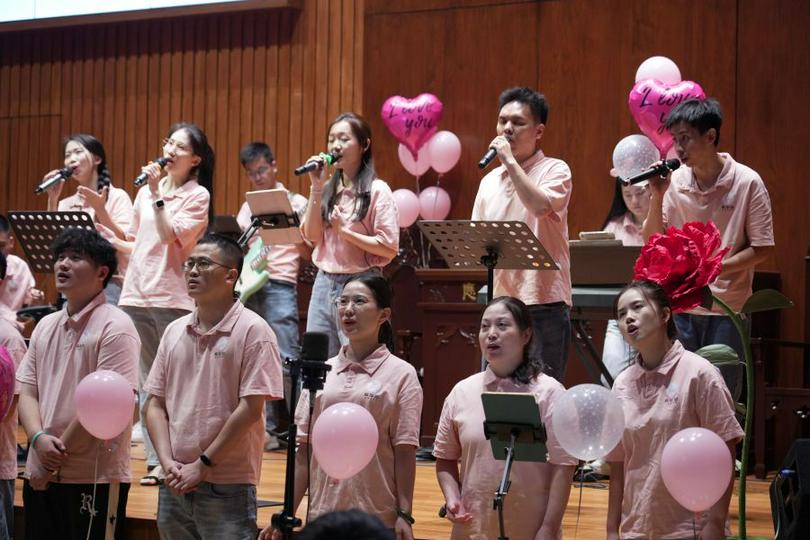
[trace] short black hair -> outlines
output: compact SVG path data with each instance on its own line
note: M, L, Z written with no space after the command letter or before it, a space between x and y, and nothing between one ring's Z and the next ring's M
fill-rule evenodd
M509 103L516 102L529 106L533 117L536 123L543 124L547 123L549 108L546 97L541 93L527 87L515 87L504 90L499 97L499 110Z
M714 98L709 98L704 100L694 99L690 99L681 103L671 110L665 121L665 126L668 130L677 124L683 122L697 129L700 134L704 134L710 129L715 129L716 133L716 137L714 142L715 146L719 145L720 135L720 130L722 123L722 114L719 102Z
M240 161L243 167L249 163L263 157L268 163L272 163L275 160L270 146L263 142L257 141L249 143L242 148L240 152Z
M295 537L299 540L394 540L395 536L392 530L388 529L379 518L357 509L334 511L321 515L310 523Z
M52 244L50 248L55 262L62 253L69 250L88 258L97 266L105 266L110 270L102 285L106 287L112 277L116 273L118 265L115 248L95 230L72 227L62 231Z
M10 228L10 223L4 214L0 214L0 233L10 233L11 227Z
M0 280L5 279L7 268L7 264L5 255L0 251Z
M197 245L212 244L216 245L222 253L224 258L224 263L237 269L239 274L241 274L243 262L243 251L239 244L233 239L221 234L215 233L206 233L197 243Z

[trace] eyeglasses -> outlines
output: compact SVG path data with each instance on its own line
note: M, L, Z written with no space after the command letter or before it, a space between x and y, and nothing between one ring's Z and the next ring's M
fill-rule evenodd
M174 147L176 152L180 154L186 154L191 153L191 149L189 145L174 140L169 138L164 138L162 141L162 145L164 148L172 146Z
M188 259L184 262L182 267L185 272L189 272L196 266L199 272L204 272L210 269L215 265L227 269L236 269L233 267L227 266L223 264L219 263L208 258L200 258L196 259Z
M350 303L353 304L356 309L362 308L370 303L370 301L368 298L361 296L347 297L349 296L340 296L335 301L335 306L339 309L346 309Z
M246 169L246 175L250 178L257 178L265 175L270 169L270 167L264 166L252 171Z

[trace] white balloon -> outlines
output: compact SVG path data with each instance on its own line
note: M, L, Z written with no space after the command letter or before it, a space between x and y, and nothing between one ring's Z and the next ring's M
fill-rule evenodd
M660 160L660 153L652 141L644 135L636 134L623 138L615 147L612 154L613 168L610 173L623 179L627 179L638 174L647 169L654 163Z
M621 403L611 391L601 385L583 384L570 388L554 402L551 428L562 448L571 456L586 461L604 457L614 448L621 438L625 427L623 411Z

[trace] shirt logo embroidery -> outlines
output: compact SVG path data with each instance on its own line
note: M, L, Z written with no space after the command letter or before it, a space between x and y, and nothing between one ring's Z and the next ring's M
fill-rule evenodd
M665 389L665 393L664 402L667 403L674 404L678 402L678 387L675 383L670 383L670 385Z
M380 383L374 380L372 380L367 383L363 396L367 398L374 398L378 397L382 389L382 387Z

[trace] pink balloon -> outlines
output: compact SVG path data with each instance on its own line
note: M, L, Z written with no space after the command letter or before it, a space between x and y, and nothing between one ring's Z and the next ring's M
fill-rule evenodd
M84 377L75 390L75 406L78 419L81 424L90 434L99 439L108 440L113 439L131 425L135 403L135 396L132 385L119 373L108 370L99 370Z
M443 189L435 186L431 186L421 191L419 196L420 210L420 214L424 220L444 220L449 214L451 206L451 202L449 194Z
M381 115L383 122L396 139L410 150L414 160L418 160L417 152L431 137L438 129L438 124L442 116L443 104L434 94L424 93L412 99L399 96L389 97L384 103L381 110Z
M14 362L6 347L0 346L0 421L8 414L13 402L15 386L15 373L16 371Z
M407 171L411 174L418 177L423 175L430 167L430 163L429 154L426 147L424 147L417 152L417 156L416 160L405 145L399 143L398 150L398 155L400 162Z
M416 221L419 215L420 205L419 199L415 193L407 189L398 189L393 192L393 196L398 210L398 223L400 228L408 228Z
M682 81L680 71L677 65L669 58L662 56L653 56L642 62L637 70L635 78L635 83L647 79L654 79L668 85L678 84Z
M453 168L457 163L461 154L461 145L460 141L456 135L449 131L439 131L432 137L428 143L428 149L430 165L440 174L444 174Z
M726 491L732 476L732 458L726 443L715 433L704 428L694 427L682 430L672 436L665 446L661 458L661 473L665 486L674 499L685 508L693 512L703 512L712 507Z
M331 477L338 480L350 478L366 467L376 453L378 442L378 427L370 412L358 404L345 402L332 405L324 410L317 419L312 430L313 453L320 467Z
M667 85L653 79L646 79L636 83L629 94L628 103L631 114L641 130L656 145L662 157L666 155L673 142L672 137L665 127L666 117L673 108L684 101L694 98L705 100L705 94L700 85L692 81L684 81L675 85Z

